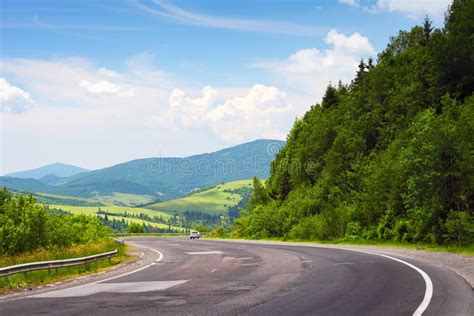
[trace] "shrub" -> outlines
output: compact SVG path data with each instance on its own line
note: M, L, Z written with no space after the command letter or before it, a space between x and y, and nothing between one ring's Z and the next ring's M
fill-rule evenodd
M460 246L474 243L474 215L467 212L450 211L447 219L444 226L446 232L443 236L447 241L456 243Z

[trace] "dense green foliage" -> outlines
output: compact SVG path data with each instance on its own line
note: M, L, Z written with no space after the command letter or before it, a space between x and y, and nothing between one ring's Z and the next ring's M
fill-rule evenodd
M429 20L407 32L401 31L379 55L376 65L370 59L368 64L361 62L355 79L348 85L329 86L321 103L314 106L300 119L296 121L285 146L277 155L271 166L271 175L264 185L254 180L254 191L247 210L234 226L234 234L252 238L277 237L324 240L337 238L358 239L372 239L417 242L471 244L474 240L474 0L455 0L447 14L445 27L434 31Z
M83 215L76 216L72 215L65 215L58 212L51 212L44 205L38 204L32 196L23 196L25 195L14 196L5 189L0 190L0 255L14 255L26 252L30 252L41 249L60 248L66 248L77 245L90 243L107 238L110 232L110 230L99 222L96 218Z
M256 175L266 179L269 175L269 167L276 150L284 145L284 141L270 140L258 140L214 152L182 158L159 158L139 159L116 165L108 168L82 173L55 181L51 177L36 179L23 179L8 177L0 177L0 186L6 186L11 189L27 192L37 192L61 195L93 198L112 195L118 192L145 196L145 200L152 199L163 201L184 197L194 190L236 180L249 179Z

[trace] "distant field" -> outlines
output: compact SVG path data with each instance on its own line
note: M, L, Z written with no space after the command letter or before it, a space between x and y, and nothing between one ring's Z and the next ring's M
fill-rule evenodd
M114 192L113 194L101 196L98 196L94 198L86 198L53 194L39 193L34 193L40 202L51 204L63 205L86 206L114 205L118 205L133 206L148 203L153 201L154 197L146 195L129 194L125 193Z
M77 197L43 193L34 193L33 195L37 198L39 202L49 204L54 204L84 206L97 206L105 204L97 199Z
M156 199L151 196L147 195L143 195L133 194L115 192L110 195L101 196L97 196L97 199L105 204L121 204L129 206L133 206L147 203L151 202Z
M169 213L171 214L175 212L182 213L186 211L198 211L213 214L226 212L228 206L235 206L241 199L241 195L234 193L223 192L226 190L234 190L247 187L252 188L252 180L241 180L218 185L208 190L188 196L188 197L157 203L145 207L150 209Z
M114 219L118 221L122 221L122 219L129 224L131 223L135 223L142 224L144 223L153 227L164 229L168 229L170 227L166 224L160 223L156 223L140 219L134 218L127 218L119 216L117 216L107 215L107 216L109 220L113 220ZM171 229L179 231L184 231L184 228L182 227L175 226L171 225ZM103 218L106 216L102 214L97 215Z
M105 206L77 206L63 205L51 204L50 208L56 209L60 209L71 212L73 214L78 214L95 215L99 210L106 212L110 212L116 214L121 214L125 213L138 215L142 213L152 217L161 215L164 219L168 219L172 217L172 216L166 213L159 211L152 210L143 208L139 208L124 206L109 205Z

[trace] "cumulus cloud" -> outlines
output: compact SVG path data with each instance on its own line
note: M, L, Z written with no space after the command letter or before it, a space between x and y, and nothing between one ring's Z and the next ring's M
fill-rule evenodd
M126 90L121 88L117 85L109 81L105 80L101 80L95 83L92 83L86 80L80 80L79 86L84 89L89 93L98 95L102 94L106 94L120 96L133 96L133 90Z
M17 113L22 112L26 110L31 107L34 103L32 98L31 98L30 94L19 88L10 84L5 78L0 78L0 108L2 112L8 112Z
M300 90L315 97L318 101L322 96L326 87L331 80L335 84L339 79L347 83L354 75L361 58L373 55L376 51L367 38L356 32L348 36L337 32L336 30L331 30L324 39L327 44L332 46L324 51L314 48L310 48L302 49L290 55L287 59L282 60L264 61L253 64L256 67L261 68L273 73L285 84L293 89Z
M73 106L88 107L118 106L119 99L124 101L125 106L131 96L142 96L137 99L150 105L152 99L156 100L156 94L168 93L169 88L163 84L168 80L157 78L161 76L165 79L165 73L155 71L152 67L136 69L132 65L127 67L126 71L120 73L108 68L98 67L87 59L74 57L75 58L41 59L31 59L17 58L0 60L0 73L22 84L22 86L35 96L36 105L40 107L44 105L50 106L69 107ZM153 73L154 85L149 85L149 73Z
M294 108L286 99L286 94L273 87L256 84L243 96L235 96L218 102L218 92L215 88L207 86L202 89L202 95L194 98L187 96L185 92L179 89L174 89L169 100L169 108L158 116L153 118L157 124L176 124L189 127L191 126L198 127L208 126L216 136L227 142L235 142L265 137L270 138L284 138L288 128L289 116L294 115Z

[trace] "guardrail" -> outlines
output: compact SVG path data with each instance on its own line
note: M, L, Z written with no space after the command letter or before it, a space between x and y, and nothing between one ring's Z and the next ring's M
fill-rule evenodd
M10 266L0 268L0 277L4 277L15 274L20 273L25 273L38 270L54 269L67 267L90 263L100 260L107 259L117 256L118 250L116 249L113 251L99 254L85 257L70 259L39 262L28 263Z
M152 236L167 235L189 235L189 233L179 232L177 233L112 233L111 236L118 236L135 235L148 235Z

